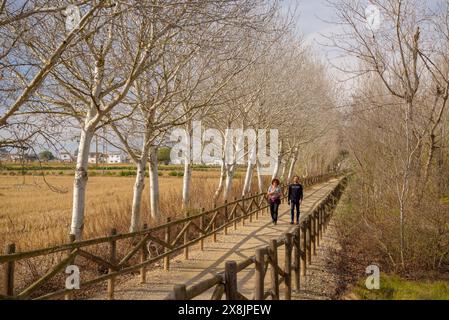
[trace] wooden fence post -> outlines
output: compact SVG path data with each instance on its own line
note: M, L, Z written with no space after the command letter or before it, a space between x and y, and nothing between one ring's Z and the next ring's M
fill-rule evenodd
M302 276L306 276L307 264L307 235L306 220L304 220L302 224L300 226L301 228L301 232L303 240L302 246L301 259L301 274Z
M258 248L255 252L255 289L254 296L255 300L263 300L264 298L264 281L265 273L264 268L265 264L264 253L264 249L262 248Z
M164 239L167 244L170 244L171 237L170 232L171 234L171 230L170 226L167 226L165 229L165 234ZM168 271L170 267L170 259L169 255L168 255L164 257L164 270ZM166 222L169 223L170 223L171 219L170 217L167 217ZM164 251L165 253L169 251L170 249L166 247L165 246Z
M187 260L189 259L189 249L187 245L184 249L184 259ZM188 228L189 230L188 226L184 233L184 244L188 243L189 239L188 238ZM189 217L189 213L187 210L185 216L187 218ZM185 224L186 224L190 223L186 221Z
M175 285L174 288L174 299L177 300L187 300L186 287L186 285L185 284L181 284L179 285Z
M116 264L117 257L117 253L116 240L114 240L114 239L110 241L110 263L112 264ZM115 277L111 277L113 278L108 279L108 299L113 301L114 297L115 285ZM110 235L114 237L117 233L117 231L114 227L111 231ZM110 273L114 272L114 270L109 268L108 272Z
M278 266L277 245L277 241L276 239L272 239L271 241L270 239L270 258L272 263L271 274L271 289L273 297L273 300L279 300L279 275Z
M312 252L313 256L316 256L317 252L316 250L317 248L317 235L316 231L317 223L315 213L317 212L313 212L311 216L311 220L312 226L311 225L312 231Z
M320 240L319 231L320 227L319 218L319 208L318 208L314 215L315 223L315 232L314 230L315 235L316 247L319 247L320 245Z
M319 211L319 234L321 241L323 237L323 207L321 204Z
M241 219L242 227L246 226L245 225L246 208L245 205L245 198L243 195L241 198L242 217Z
M226 300L237 300L238 298L237 281L237 263L234 261L227 261L225 265L225 286Z
M296 292L300 292L300 258L301 254L300 243L300 228L296 228L295 231L293 241L295 250L294 251L294 263L295 283L295 288Z
M292 258L292 236L294 236L290 233L286 233L285 236L285 264L284 268L285 276L284 283L285 281L285 300L291 300L291 290L292 292L291 280L292 274L291 276Z
M259 216L259 212L260 210L262 215L262 211L259 209L261 208L259 196L258 196L256 192L256 198L255 196L256 202L257 211L255 213L255 219L258 220Z
M213 241L214 243L217 242L217 232L215 231L216 227L216 221L218 217L218 212L215 216L214 221L212 223L212 228L211 226L213 233ZM215 203L214 205L214 209L216 209L217 205Z
M10 261L6 263L5 262L4 270L4 274L3 285L4 295L9 296L14 296L14 277L15 263L14 261ZM16 247L14 243L10 244L8 244L5 249L5 253L6 255L15 253L16 249Z
M205 208L203 208L201 210L200 223L200 227L203 231L204 227L204 216ZM204 239L201 239L200 242L200 250L203 251L204 249Z
M307 241L307 256L308 264L311 264L312 262L312 227L311 218L309 215L307 218L307 236L308 234Z
M224 235L227 235L228 234L227 229L228 217L228 209L227 200L225 200L224 203L224 221L225 225L224 230Z
M237 214L237 207L236 207L233 214L234 224L234 230L237 230L237 218L236 220ZM235 196L233 201L235 202L237 199Z
M247 209L247 210L250 214L249 215L249 222L252 223L252 205L253 197L252 199L253 194L254 193L250 192L250 196L249 205Z
M310 242L311 247L311 251L313 256L317 255L316 254L316 243L315 238L316 240L315 233L315 224L314 213L312 212L309 217L310 225L310 238L311 244Z
M148 257L148 254L147 241L144 241L142 244L140 260L142 262L146 261ZM142 266L140 272L140 283L146 283L146 266ZM144 230L148 229L148 225L146 224L143 225L143 230L146 231ZM142 236L145 237L145 234Z

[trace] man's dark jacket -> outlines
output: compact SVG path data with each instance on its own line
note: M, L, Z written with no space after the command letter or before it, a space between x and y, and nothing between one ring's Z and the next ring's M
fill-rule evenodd
M288 195L288 201L297 202L302 201L303 199L303 186L299 183L294 183L289 186Z

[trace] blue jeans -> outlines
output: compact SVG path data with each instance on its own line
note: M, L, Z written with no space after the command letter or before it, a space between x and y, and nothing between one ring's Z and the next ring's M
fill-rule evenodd
M300 216L300 205L299 201L290 201L291 211L291 221L294 222L294 217L295 207L296 209L296 220L298 223Z
M278 201L272 202L270 200L270 211L272 219L272 221L276 222L278 219L278 213L279 203Z

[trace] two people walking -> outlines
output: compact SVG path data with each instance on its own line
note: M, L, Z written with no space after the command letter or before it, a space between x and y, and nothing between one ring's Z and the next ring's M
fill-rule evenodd
M299 177L295 176L293 179L293 183L289 185L288 194L288 203L290 206L291 216L291 220L290 224L294 224L295 219L295 208L296 210L296 224L299 224L300 214L300 205L303 199L303 186L299 182ZM278 216L278 211L281 200L282 192L280 185L280 181L277 179L273 179L271 184L268 189L267 196L269 203L270 207L270 211L273 223L275 225L277 224Z

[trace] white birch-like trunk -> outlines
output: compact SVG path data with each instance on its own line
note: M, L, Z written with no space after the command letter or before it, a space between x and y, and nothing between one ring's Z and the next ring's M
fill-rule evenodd
M84 224L85 198L88 176L88 158L90 150L90 145L95 132L92 128L82 130L79 143L76 167L75 172L73 190L72 220L71 223L71 234L74 235L76 240L81 240Z
M221 166L220 171L219 183L216 190L214 194L214 203L216 203L220 196L223 190L225 180L226 176L225 169L225 163L223 158Z
M285 177L285 173L287 165L287 161L285 161L281 163L282 167L281 174L281 179L284 179Z
M190 204L190 192L191 180L192 170L190 160L187 156L185 159L184 168L183 184L182 201L182 205L183 209L185 209L189 208Z
M292 157L288 174L287 178L287 182L290 182L293 175L294 171L298 156L298 150L296 147L295 150L293 154L292 153Z
M150 164L149 173L149 178L150 184L149 182L150 196L150 213L151 217L157 221L161 220L160 219L160 200L159 189L158 172L157 147L150 147L149 166Z
M244 196L250 192L251 188L251 187L254 165L251 161L248 161L246 173L245 177L244 184L242 192L242 196Z
M261 173L260 167L260 163L257 159L257 171L258 185L259 193L260 193L264 192L263 187L263 179Z
M192 143L198 142L196 137L193 137L193 140L190 140L189 146L190 150L184 154L184 173L183 178L182 201L182 207L184 210L190 207L190 190L191 186L192 164L193 149ZM189 134L188 137L192 139L193 132L193 128L190 122L186 125L186 129Z
M272 179L274 179L278 177L278 175L280 168L281 161L280 156L278 160L279 161L277 161L273 170Z
M232 190L233 176L234 178L235 169L235 165L233 164L229 165L226 165L226 174L225 189L223 197L224 202L225 201L229 199L229 196Z
M145 178L146 166L148 159L148 149L142 155L136 165L137 171L136 178L133 191L133 198L131 218L131 222L129 232L135 232L139 230L141 226L141 208L143 191L145 186Z
M279 149L278 156L275 166L273 170L272 176L272 180L278 177L279 172L281 164L282 158L281 153L282 155L282 140L281 140Z

